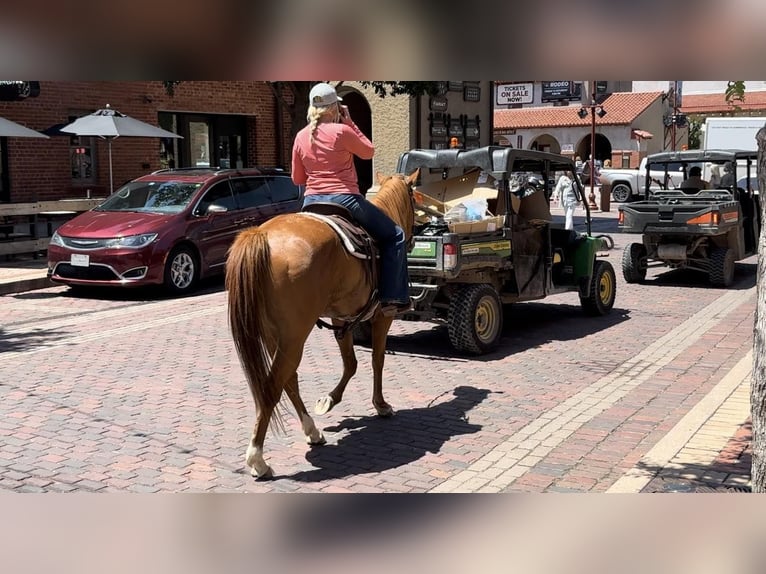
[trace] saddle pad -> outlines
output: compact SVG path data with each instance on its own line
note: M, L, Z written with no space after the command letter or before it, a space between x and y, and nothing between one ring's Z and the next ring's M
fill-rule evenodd
M299 212L300 215L311 217L324 222L332 228L340 238L346 250L353 256L360 259L367 260L370 258L368 254L362 252L355 244L338 222L332 217L310 212Z

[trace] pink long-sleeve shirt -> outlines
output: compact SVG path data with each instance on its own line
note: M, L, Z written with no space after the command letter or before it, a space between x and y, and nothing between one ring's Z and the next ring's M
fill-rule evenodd
M295 184L306 186L305 195L329 193L360 193L356 172L353 160L354 155L364 159L371 159L374 154L374 146L352 121L348 123L322 123L317 126L313 144L311 141L310 126L306 126L297 135L293 146L291 176Z

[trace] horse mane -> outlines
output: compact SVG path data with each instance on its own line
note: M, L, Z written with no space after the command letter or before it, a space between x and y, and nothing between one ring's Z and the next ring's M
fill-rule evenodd
M380 183L379 191L369 200L383 211L401 227L408 236L413 225L414 220L414 216L412 204L408 189L409 185L403 175L399 174L395 174L384 178Z

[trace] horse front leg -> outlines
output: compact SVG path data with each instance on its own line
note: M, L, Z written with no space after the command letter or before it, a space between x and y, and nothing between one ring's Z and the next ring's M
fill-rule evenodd
M317 400L315 407L315 414L322 415L327 413L336 405L341 402L345 389L349 381L356 373L358 364L353 347L353 337L350 329L338 342L343 363L343 372L340 381L332 391L328 395ZM343 322L333 320L333 326L341 326Z
M394 318L385 316L378 311L372 321L372 356L373 378L373 392L372 403L378 415L382 417L389 417L394 414L394 410L384 399L382 388L382 376L385 358L386 343L388 333Z

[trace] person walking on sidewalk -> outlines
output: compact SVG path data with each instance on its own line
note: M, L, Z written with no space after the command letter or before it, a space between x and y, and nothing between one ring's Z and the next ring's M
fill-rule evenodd
M348 209L356 220L373 238L381 248L381 271L379 289L382 313L391 316L410 308L405 232L381 210L360 193L354 163L354 156L364 159L372 159L375 147L354 123L333 86L326 83L318 83L310 90L307 118L309 124L298 132L292 150L292 179L295 184L305 186L303 207L313 202L334 202Z
M554 190L554 194L558 199L565 212L565 229L570 230L574 230L574 212L579 202L575 193L571 171L567 171L562 174L558 180Z

